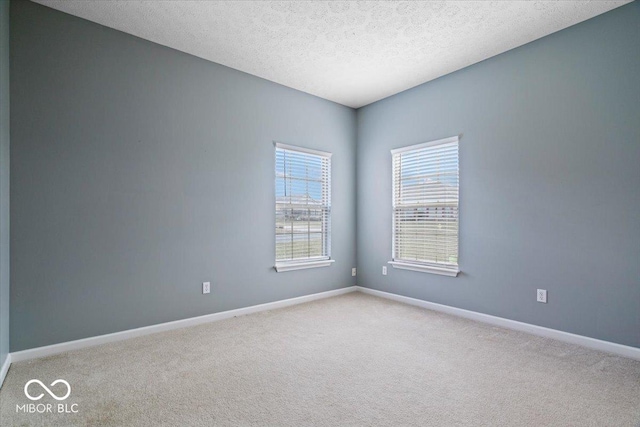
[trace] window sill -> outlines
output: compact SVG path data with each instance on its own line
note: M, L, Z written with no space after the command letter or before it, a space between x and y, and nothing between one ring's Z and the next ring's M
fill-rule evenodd
M329 259L325 259L327 260L313 261L294 262L280 263L276 263L275 268L276 272L283 272L303 269L323 267L327 267L331 265L336 260Z
M390 261L389 264L391 264L394 268L435 274L448 276L455 277L461 272L457 269L449 269L441 267L410 263L404 262L394 261Z

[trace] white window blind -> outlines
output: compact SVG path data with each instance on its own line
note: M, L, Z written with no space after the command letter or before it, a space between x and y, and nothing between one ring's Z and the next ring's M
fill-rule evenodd
M275 168L276 222L275 226L276 244L276 270L286 270L285 265L294 270L296 265L315 266L325 266L330 264L316 261L330 260L331 176L331 153L317 151L276 143Z
M426 271L455 276L458 272L459 167L458 160L458 136L398 149L392 151L393 173L393 260L391 264L395 267L421 271Z

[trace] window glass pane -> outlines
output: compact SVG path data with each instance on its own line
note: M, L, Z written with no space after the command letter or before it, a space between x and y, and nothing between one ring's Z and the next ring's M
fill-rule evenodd
M329 258L330 243L330 157L276 147L275 168L276 224L275 230L276 240L276 261L293 261L314 258Z
M393 154L393 235L394 260L419 263L457 265L458 257L458 146L457 137L453 143L450 138L445 143L405 150Z

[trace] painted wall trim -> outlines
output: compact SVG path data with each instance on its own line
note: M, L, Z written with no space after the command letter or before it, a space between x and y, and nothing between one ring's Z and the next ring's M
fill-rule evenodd
M414 263L394 261L387 262L395 268L420 272L425 272L435 274L443 275L452 277L456 277L461 271L456 267L454 270L445 268Z
M632 347L521 322L449 306L359 286L352 286L334 290L252 306L144 327L93 337L56 344L10 353L7 357L0 371L0 387L12 363L34 359L137 337L226 319L274 309L282 308L357 291L367 294L384 298L493 325L574 344L624 357L640 360L640 348Z
M9 369L12 361L11 354L9 353L5 359L4 363L0 369L0 388L1 388L3 384Z
M297 262L281 263L277 263L274 267L277 272L283 272L304 269L322 267L327 267L336 261L331 259L326 259L326 260L307 262Z
M633 347L596 339L548 328L517 321L458 308L386 292L358 286L356 286L357 290L364 293L424 308L465 318L476 321L510 329L520 331L577 345L633 359L640 360L640 348Z
M14 352L10 354L12 363L39 358L99 345L166 331L218 321L234 317L291 306L353 292L357 290L355 286L351 286L334 290L277 301L190 318L174 321L92 337Z

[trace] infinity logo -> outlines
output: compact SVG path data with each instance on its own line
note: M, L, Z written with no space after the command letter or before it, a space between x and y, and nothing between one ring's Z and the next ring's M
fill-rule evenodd
M67 391L65 395L61 397L59 397L55 394L44 384L40 380L32 379L25 384L24 391L25 396L31 400L35 401L41 399L44 395L44 393L34 397L29 394L28 388L32 383L36 383L40 385L50 396L59 401L64 400L68 398L71 392L71 388L68 382L62 379L58 379L49 385L52 387L59 383L66 385Z

